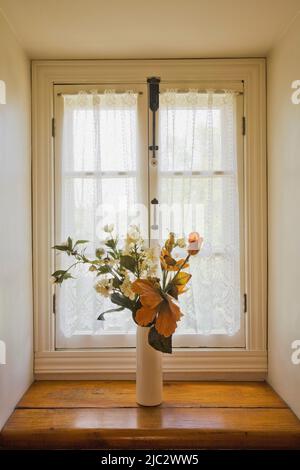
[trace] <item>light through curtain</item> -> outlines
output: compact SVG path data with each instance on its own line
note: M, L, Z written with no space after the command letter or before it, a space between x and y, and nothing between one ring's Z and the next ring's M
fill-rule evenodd
M63 121L61 145L61 157L56 175L59 182L57 192L57 242L65 241L69 234L73 239L85 239L91 241L89 255L94 256L95 245L99 246L99 240L104 238L101 209L107 204L112 208L110 222L116 222L114 217L122 202L122 209L132 207L137 201L137 106L138 94L132 92L118 93L111 90L101 94L96 91L90 93L84 92L63 96ZM68 280L57 291L57 316L61 333L67 338L75 334L100 334L125 333L134 328L130 312L126 311L106 315L106 322L96 320L100 313L115 306L108 300L94 291L95 278L92 273L86 272L85 268L80 267L75 270L76 279ZM61 255L56 258L57 268L69 266L69 258L65 255ZM116 226L117 232L124 231L126 227Z
M240 250L238 178L236 136L236 94L232 92L217 93L209 90L205 93L192 90L185 92L170 90L160 94L160 117L159 198L160 206L168 207L171 212L171 217L162 217L162 239L170 229L178 235L187 236L190 231L199 231L205 240L201 254L190 259L190 270L192 278L188 292L180 297L180 302L184 315L175 334L185 333L210 335L215 334L234 335L240 328L241 301L240 288Z

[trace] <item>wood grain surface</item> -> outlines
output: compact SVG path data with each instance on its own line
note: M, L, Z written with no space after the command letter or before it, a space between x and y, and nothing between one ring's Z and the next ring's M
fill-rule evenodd
M67 381L35 382L21 400L0 435L0 447L8 449L178 449L300 449L300 421L267 384L262 382L167 382L164 387L164 402L160 407L152 408L141 407L135 404L135 387L133 382Z

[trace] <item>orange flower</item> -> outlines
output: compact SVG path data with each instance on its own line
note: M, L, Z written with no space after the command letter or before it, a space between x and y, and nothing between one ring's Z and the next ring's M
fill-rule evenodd
M169 236L165 243L165 248L170 254L173 249L175 245L175 235L172 231L171 233L170 231Z
M177 271L181 268L185 268L189 266L186 262L183 266L184 260L185 259L181 259L176 261L170 254L167 250L166 248L162 248L160 258L161 263L161 267L163 270L172 271Z
M155 282L143 279L137 279L132 285L132 290L139 295L142 306L137 312L135 318L137 323L141 326L147 326L155 320L155 327L158 333L166 337L170 336L175 332L177 325L177 321L179 321L181 314L179 306L175 299L170 295L166 293L162 294Z
M198 232L191 232L188 237L188 240L189 244L187 250L190 256L191 255L195 255L200 251L202 243L203 243L203 239L199 234Z

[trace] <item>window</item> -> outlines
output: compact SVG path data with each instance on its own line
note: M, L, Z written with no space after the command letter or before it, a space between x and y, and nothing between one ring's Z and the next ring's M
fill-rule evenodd
M244 346L244 314L242 301L245 290L244 280L243 219L243 159L242 134L243 98L242 85L239 91L206 90L201 92L196 89L186 90L186 83L171 91L166 86L162 87L159 117L160 148L159 157L159 202L167 209L161 218L162 234L167 232L168 225L174 232L186 235L191 231L200 231L205 240L201 255L191 259L190 270L193 275L189 290L180 300L184 315L180 323L174 341L174 345L191 346L219 346L223 345Z
M89 87L81 88L74 86L55 87L56 107L56 119L55 176L56 240L65 240L69 234L74 239L84 239L92 242L89 246L91 257L102 239L106 236L102 229L105 223L114 223L119 234L125 234L128 225L135 215L134 211L137 203L147 205L147 142L146 127L142 121L147 114L147 86L134 86L134 91L127 92L120 86L110 90L99 85L96 90ZM110 308L111 302L97 294L93 288L95 281L93 273L76 271L76 279L64 283L61 288L56 289L57 320L56 325L56 344L58 348L67 347L92 347L133 346L135 341L134 334L135 328L129 311L113 314L107 314L104 323L96 320L100 313ZM56 259L57 263L69 263L68 259Z
M205 242L198 265L192 266L194 284L184 301L185 317L174 339L175 349L173 355L164 357L164 370L167 377L197 378L207 371L216 375L243 373L252 378L263 378L267 367L266 344L266 162L265 139L265 59L199 60L91 61L33 61L33 230L35 333L35 372L40 378L59 373L76 375L97 373L99 377L117 377L135 373L135 336L130 321L111 318L101 326L94 316L101 310L100 298L90 297L84 303L86 292L92 292L91 278L79 277L76 289L71 283L69 292L55 289L49 283L49 274L59 262L51 249L56 240L60 241L69 233L95 241L101 227L101 214L93 208L106 200L114 204L121 200L141 202L149 208L152 216L149 224L146 216L144 225L152 240L164 239L166 229L189 231L192 226L204 234ZM160 105L156 115L155 134L158 147L156 165L152 165L153 155L147 146L153 143L152 114L149 110L147 77L160 77ZM163 210L166 204L179 204L183 222ZM152 231L154 208L150 203L155 197L159 200L158 232ZM135 223L135 215L129 211L121 228L129 222ZM191 200L199 206L191 218L188 206Z
M170 89L166 83L161 87L156 132L159 140L154 163L152 152L148 154L147 129L149 116L147 107L148 91L147 86L125 85L113 89L113 85L85 87L71 85L54 87L56 110L55 182L56 244L70 236L74 239L86 239L92 242L89 246L91 256L105 234L102 230L103 224L113 222L122 238L130 222L142 225L144 236L152 243L163 242L170 230L183 237L191 231L200 231L205 240L202 253L190 261L190 269L193 275L188 292L180 300L184 316L174 337L174 345L178 347L245 346L242 298L245 287L243 283L244 254L243 243L243 153L240 143L242 139L243 85L237 82L232 90L203 90L195 88L188 89L186 84ZM104 323L97 320L100 313L112 307L110 300L97 295L93 288L94 274L77 269L76 277L56 289L56 348L129 347L135 345L135 326L129 311L107 314ZM158 225L154 231L151 219L149 228L147 213L150 209L149 193L160 202L156 208ZM56 269L68 266L68 256L59 255L56 259Z

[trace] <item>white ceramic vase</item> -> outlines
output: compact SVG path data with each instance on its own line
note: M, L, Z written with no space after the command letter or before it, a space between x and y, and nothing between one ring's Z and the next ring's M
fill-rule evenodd
M136 339L136 400L138 404L145 406L159 406L162 402L163 382L162 369L162 353L151 347L148 343L148 338L149 328L137 326Z

